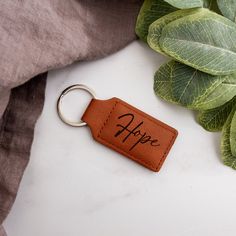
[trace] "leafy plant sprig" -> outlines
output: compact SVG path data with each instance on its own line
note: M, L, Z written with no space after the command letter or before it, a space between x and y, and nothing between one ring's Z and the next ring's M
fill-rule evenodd
M176 104L184 106L189 109L198 111L197 121L206 130L213 132L222 130L222 138L221 147L222 159L225 164L236 169L236 39L236 1L232 0L145 0L138 17L136 25L136 32L140 39L147 43L153 50L170 58L171 60L159 68L154 77L154 90L156 94L166 101Z

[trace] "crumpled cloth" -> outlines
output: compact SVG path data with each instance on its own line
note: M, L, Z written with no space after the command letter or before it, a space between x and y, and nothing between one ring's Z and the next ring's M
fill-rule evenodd
M141 0L27 0L9 0L0 2L0 96L0 236L5 236L5 232L1 225L9 212L15 199L24 170L29 160L31 146L33 138L35 123L43 108L45 85L48 70L65 66L75 61L90 60L103 57L112 53L125 46L136 38L134 30L137 15L142 2Z

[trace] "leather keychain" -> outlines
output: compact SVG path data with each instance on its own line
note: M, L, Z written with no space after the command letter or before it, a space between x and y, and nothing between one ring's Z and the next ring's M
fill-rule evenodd
M104 145L116 151L138 163L153 171L159 171L177 136L177 131L173 128L156 119L119 99L115 97L107 100L101 100L97 99L93 91L84 85L77 84L69 87L62 92L57 103L57 110L59 116L63 122L71 126L78 127L88 125L90 128L94 139ZM80 89L87 91L92 97L92 99L79 122L73 122L67 119L63 114L61 108L62 98L68 93L73 90L77 90Z

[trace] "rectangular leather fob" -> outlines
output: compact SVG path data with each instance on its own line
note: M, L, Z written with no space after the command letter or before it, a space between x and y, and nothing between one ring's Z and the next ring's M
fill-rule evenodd
M173 128L156 119L132 106L117 98L113 98L106 100L92 99L84 114L83 115L82 120L87 123L91 130L94 139L129 158L153 171L159 171L177 136L177 131Z

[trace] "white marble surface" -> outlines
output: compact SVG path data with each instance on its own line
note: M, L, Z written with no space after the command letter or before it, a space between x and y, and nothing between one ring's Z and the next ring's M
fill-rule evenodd
M37 124L30 162L25 173L17 199L13 208L4 225L10 236L128 236L132 235L139 236L196 236L220 235L235 236L235 226L236 172L225 166L221 163L219 149L220 135L205 132L195 121L193 113L180 107L174 106L162 101L155 96L152 89L153 83L153 74L165 59L139 42L135 42L126 48L115 54L104 59L92 62L77 63L64 69L50 72L46 92L46 100L44 110ZM66 87L76 83L83 83L94 89L99 97L106 99L115 96L120 98L178 129L179 136L160 173L154 173L140 166L96 142L92 138L88 127L74 128L65 125L58 119L55 108L55 103L60 92ZM64 109L74 118L82 112L80 102L80 98L84 105L89 96L80 94L71 94L65 102L68 107Z

